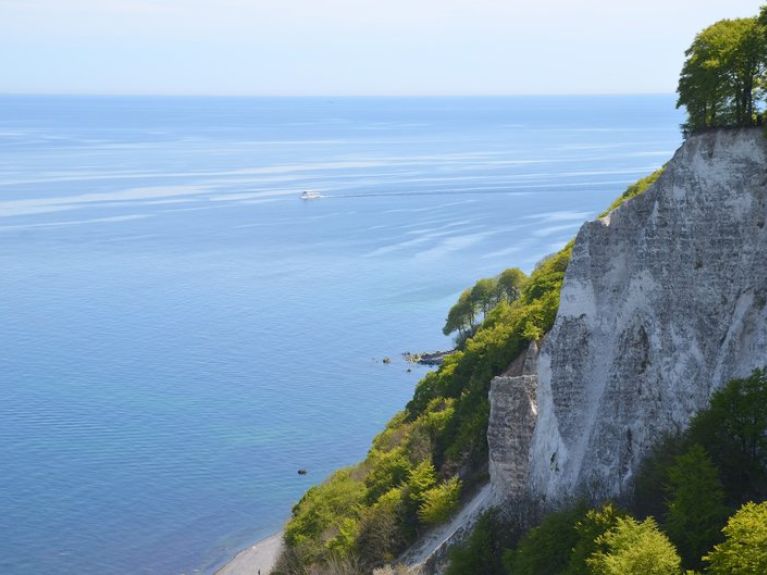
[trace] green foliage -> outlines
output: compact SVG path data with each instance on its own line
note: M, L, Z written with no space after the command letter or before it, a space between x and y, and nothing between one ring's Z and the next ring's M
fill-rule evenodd
M633 510L642 516L652 515L661 516L666 514L664 502L670 484L668 475L678 458L697 445L702 446L715 468L724 491L725 502L733 508L749 500L762 500L767 498L767 373L763 370L756 370L747 378L733 380L712 395L709 407L699 412L692 420L689 428L682 434L665 438L644 461L638 472L633 500ZM700 504L714 504L710 498Z
M582 507L577 507L573 509L550 514L546 517L540 525L528 531L520 541L515 549L507 551L504 555L503 560L507 572L516 575L535 575L544 574L559 575L564 573L570 564L572 549L579 541L579 534L576 527L586 515L586 510Z
M347 542L356 528L366 491L365 486L355 475L355 469L344 469L336 472L327 482L310 489L293 509L293 516L286 528L284 538L287 545L295 549L305 563L327 559L333 549L349 549Z
M659 529L652 517L640 522L631 517L617 518L615 526L596 539L597 546L603 548L596 551L587 561L592 570L593 575L679 575L681 571L681 561L673 545Z
M463 344L468 337L472 335L478 326L478 320L486 317L489 312L502 301L509 303L513 302L519 297L521 288L526 278L525 274L517 268L509 268L496 277L480 279L470 288L463 291L455 305L450 308L443 331L446 336L458 331L457 343Z
M647 191L659 178L663 173L665 169L665 166L633 184L618 198L613 202L607 210L600 215L602 218L620 206L626 201Z
M423 494L422 502L418 509L418 516L422 523L426 525L435 525L444 522L451 517L458 508L461 485L460 481L457 477L453 477L448 481L430 489Z
M562 575L590 575L590 570L587 562L592 555L601 549L598 543L603 535L616 526L618 518L625 517L624 513L620 511L611 503L607 503L602 508L589 510L582 519L575 524L575 529L577 537L572 549L567 567Z
M565 249L544 261L523 284L519 298L512 302L502 301L487 313L482 324L470 339L465 342L462 350L448 358L438 372L429 375L418 384L413 398L407 407L408 421L416 421L425 415L436 398L448 398L454 400L454 410L442 431L434 435L433 461L441 467L456 468L465 465L477 468L486 457L485 435L489 410L487 395L491 379L506 369L513 359L526 348L530 341L541 337L552 325L558 308L560 291L571 249L569 244Z
M713 551L705 557L705 561L710 563L707 573L714 575L751 575L767 573L767 501L760 504L747 503L730 519L724 529L725 541L716 546Z
M360 524L359 532L356 543L358 555L364 559L370 567L393 561L407 543L407 538L402 526L405 509L404 497L402 488L393 488L378 499L375 504L364 511Z
M419 424L433 436L436 437L443 433L445 429L454 416L455 412L455 398L448 398L436 397L430 402L425 411L417 420Z
M437 481L435 468L430 461L424 461L412 470L407 481L407 491L409 499L418 507L424 502L426 493L435 486Z
M676 544L687 567L700 567L700 558L720 540L719 533L727 517L728 510L724 503L724 492L716 469L704 449L700 445L695 445L685 453L677 457L667 473L668 482L666 487L669 496L665 521L665 528L672 541Z
M488 512L479 519L467 541L463 544L452 548L449 554L450 561L445 575L507 575L500 559L502 550L507 542L503 537L510 532L494 512Z
M751 465L754 470L765 472L767 452L767 372L757 369L749 378L733 380L712 395L710 406L694 417L690 428L683 434L664 438L639 471L633 509L647 516L647 510L652 509L665 519L663 527L671 540L660 530L652 517L639 521L618 511L612 504L588 511L581 507L550 515L538 526L528 531L513 548L505 551L502 558L509 574L586 575L681 574L681 559L673 544L679 545L687 567L700 567L702 555L722 539L719 532L728 513L724 500L741 498L744 489L758 492L759 483L737 482L730 492L721 485L718 465ZM710 573L767 574L767 505L760 506L747 505L740 514L732 518L724 532L728 539L715 547L706 558L711 564ZM469 559L490 564L496 559L480 559L476 554L490 552L479 543L490 540L485 533L456 555L463 566L454 573L471 573ZM712 459L701 444L714 448L720 459ZM737 477L738 469L728 471Z
M408 476L412 467L403 447L400 446L388 451L372 448L366 461L370 466L370 470L367 474L364 481L367 488L366 501L371 505L394 486L400 485Z
M592 575L592 570L586 561L599 550L606 551L606 546L598 543L600 537L616 526L618 518L625 516L611 502L598 509L589 509L581 504L572 508L550 514L544 518L540 525L528 531L517 543L515 547L504 550L503 561L506 572L515 575Z
M649 455L642 461L634 481L634 491L632 495L632 511L640 517L654 516L659 517L665 516L667 508L666 504L668 480L667 476L668 470L674 463L677 457L683 454L692 445L687 433L665 436L655 445Z
M359 532L360 525L358 519L350 517L343 517L335 524L336 532L334 536L328 540L325 546L327 550L331 552L331 556L338 557L348 557L354 549Z
M510 268L505 270L499 275L497 280L498 288L499 300L504 300L509 303L514 301L519 298L523 286L527 276L518 268Z
M458 331L459 333L459 338L464 338L474 330L475 326L476 309L472 297L472 290L468 289L462 292L456 304L449 310L445 325L442 330L445 336Z
M767 64L767 28L756 18L742 18L734 20L722 20L700 32L686 53L686 59L680 77L678 88L679 99L676 107L684 106L687 110L688 120L684 127L686 132L721 126L751 126L755 124L757 112L755 102L756 94Z
M477 281L471 290L471 299L474 303L476 307L480 309L484 315L498 303L498 283L497 278L485 278Z
M749 499L762 499L767 497L767 371L757 369L749 378L732 380L723 388L712 395L709 408L698 414L691 423L689 433L691 440L704 446L719 470L730 501L738 505Z

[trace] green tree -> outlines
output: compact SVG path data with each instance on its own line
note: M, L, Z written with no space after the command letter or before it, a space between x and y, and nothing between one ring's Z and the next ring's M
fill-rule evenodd
M728 522L723 530L725 541L715 546L714 550L703 558L710 564L707 573L714 575L751 575L767 573L767 502L756 505L751 502L744 505Z
M416 509L422 504L425 498L425 494L435 486L437 481L435 468L430 461L427 460L422 462L411 471L407 481L408 496Z
M470 294L470 298L474 305L475 309L480 310L484 316L498 303L498 286L497 279L493 278L485 278L477 281L471 290Z
M365 478L365 484L367 488L366 501L372 504L383 494L391 489L400 485L408 476L411 466L403 447L398 447L387 451L374 449L369 452L368 461L370 469Z
M709 408L698 414L691 422L689 436L695 442L704 446L719 470L727 493L738 498L734 501L737 505L751 498L764 498L767 494L767 370L755 370L748 378L733 380L712 395Z
M354 534L360 511L365 495L365 486L356 476L354 467L337 471L325 482L308 490L299 503L293 509L293 515L285 530L284 538L286 543L305 564L325 560L330 556L328 544L338 550L343 547L348 550L350 539Z
M536 575L544 573L553 575L557 575L564 572L569 563L572 549L579 539L575 524L585 516L585 509L580 506L573 509L552 513L546 516L539 526L529 530L518 543L515 549L507 551L504 555L503 559L507 572L517 575Z
M472 289L467 289L462 292L456 304L450 308L443 330L444 335L449 335L457 331L459 332L459 337L462 339L471 334L475 328L476 311L472 297Z
M617 518L614 527L596 539L597 546L604 548L595 552L587 561L594 575L681 575L681 561L674 546L659 529L652 517L638 523L633 517Z
M734 106L735 126L753 126L756 119L755 97L767 65L767 37L764 27L757 18L735 20L737 29L735 33L738 37L737 47L732 55L730 64L732 77L731 83L734 88Z
M449 553L449 564L445 575L507 575L500 559L504 543L504 537L509 533L509 529L499 519L497 513L491 511L484 514L478 521L466 542L452 548Z
M664 526L670 538L678 547L686 566L697 568L704 553L720 540L720 531L726 519L728 511L724 504L724 491L718 476L718 472L705 451L700 445L695 445L685 453L677 457L673 464L667 471L666 489L668 494L667 509Z
M692 44L685 53L686 59L681 72L677 91L679 96L676 107L686 107L688 117L685 126L686 131L693 131L718 125L724 121L728 89L725 68L725 55L733 47L728 33L729 21L722 21L705 29L697 35Z
M369 567L377 567L384 563L393 561L406 545L406 534L402 524L404 512L403 492L402 488L394 488L380 497L373 506L365 510L362 518L356 543L359 556L364 559Z
M667 512L666 502L668 495L667 489L668 483L668 470L680 455L684 454L691 445L686 433L665 435L659 439L650 452L641 463L634 481L631 505L631 510L636 516L643 517L651 516L658 517L664 517Z
M527 277L521 269L517 268L510 268L505 270L498 276L497 285L499 299L504 299L509 303L515 301L519 298L523 286Z
M425 492L423 496L423 500L418 509L418 516L421 522L427 525L435 525L447 521L450 517L458 508L461 483L458 477L454 477L449 480Z
M718 21L698 34L689 49L685 52L686 58L679 80L677 107L685 107L689 115L684 129L689 132L716 126L747 126L755 124L755 95L767 61L767 38L757 17Z
M564 571L564 575L590 575L590 570L587 561L599 548L597 542L605 533L616 526L618 518L626 516L611 503L607 503L602 508L589 510L581 520L577 521L575 525L576 539L572 547L567 567Z

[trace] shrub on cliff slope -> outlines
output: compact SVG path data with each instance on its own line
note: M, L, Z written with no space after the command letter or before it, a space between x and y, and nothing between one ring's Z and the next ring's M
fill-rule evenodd
M309 564L318 560L325 560L333 554L346 554L352 537L354 528L351 522L359 518L366 492L364 483L360 479L359 470L351 468L338 471L322 484L311 488L294 508L292 518L285 530L284 538L286 545L296 551L302 562Z

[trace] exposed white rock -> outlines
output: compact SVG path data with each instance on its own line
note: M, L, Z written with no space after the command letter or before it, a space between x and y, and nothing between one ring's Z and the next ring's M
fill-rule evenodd
M690 138L676 154L657 183L644 194L625 203L607 217L584 225L578 235L561 295L561 304L555 325L544 340L533 375L496 379L492 387L489 437L491 481L497 493L517 499L524 494L551 505L577 495L597 499L623 494L643 457L664 432L683 429L694 413L706 405L711 393L732 377L742 376L767 363L767 141L760 129L711 132Z
M525 496L529 478L529 449L535 427L537 416L537 406L536 397L537 377L535 369L539 346L533 342L527 352L511 365L506 373L492 380L489 395L491 411L487 437L490 456L489 461L489 472L495 500L500 501L507 499L519 500Z

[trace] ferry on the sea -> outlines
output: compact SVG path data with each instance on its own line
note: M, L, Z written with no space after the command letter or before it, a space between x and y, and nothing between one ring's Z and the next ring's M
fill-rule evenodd
M300 198L303 200L313 200L320 199L322 196L316 192L310 190L306 190L301 194Z

